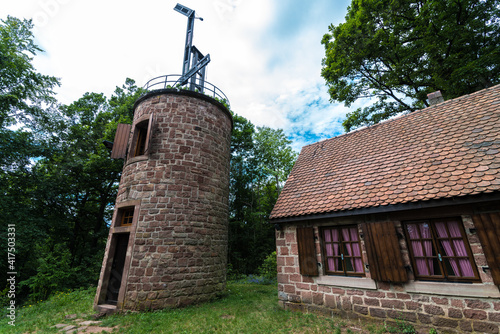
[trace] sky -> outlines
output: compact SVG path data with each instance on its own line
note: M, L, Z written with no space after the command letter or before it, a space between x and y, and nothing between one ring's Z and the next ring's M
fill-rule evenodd
M204 54L210 54L211 61L207 67L206 80L221 89L229 99L233 111L249 120L255 125L282 129L293 143L292 147L298 152L303 146L344 133L341 123L349 109L338 103L331 103L324 80L320 74L325 51L321 41L330 24L336 25L344 21L350 0L145 0L139 1L117 0L0 0L0 18L5 19L9 15L33 20L35 41L45 51L34 58L33 64L40 73L60 78L61 86L56 90L59 103L69 104L83 96L86 92L104 93L109 98L117 86L122 86L127 78L133 78L139 87L156 76L181 73L187 22L187 17L173 10L177 2L196 11L196 15L204 20L195 20L193 44ZM351 110L363 106L360 102L351 106Z

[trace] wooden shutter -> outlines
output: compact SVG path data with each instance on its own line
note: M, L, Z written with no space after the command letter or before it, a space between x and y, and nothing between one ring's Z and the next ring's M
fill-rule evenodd
M477 214L472 216L473 221L487 261L489 266L493 281L496 285L500 285L500 212L492 213Z
M297 240L298 248L299 262L300 274L310 276L318 276L318 271L317 262L315 248L314 229L311 227L307 227L305 228L297 228Z
M376 223L369 223L363 224L365 243L371 277L375 280L388 282L401 283L409 281L404 264L395 227L393 222L378 222Z
M154 113L152 113L149 118L148 127L146 137L147 135L146 140L144 154L148 154L150 151L150 146L152 141L152 137L154 122Z
M127 124L118 124L111 154L111 159L125 159L126 155L127 148L131 125Z

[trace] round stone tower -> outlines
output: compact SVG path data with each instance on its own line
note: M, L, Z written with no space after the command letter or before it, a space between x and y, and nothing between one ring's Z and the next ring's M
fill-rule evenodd
M216 99L195 91L172 89L153 90L139 98L135 105L133 125L119 124L111 156L125 160L95 301L95 309L101 312L166 308L183 306L212 299L224 290L226 279L230 145L232 118L228 108Z

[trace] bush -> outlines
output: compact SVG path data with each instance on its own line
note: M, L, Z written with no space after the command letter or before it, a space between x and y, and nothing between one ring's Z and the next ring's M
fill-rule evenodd
M259 274L265 278L270 280L274 280L277 279L277 256L276 251L274 251L266 257L262 264L259 268L258 270Z

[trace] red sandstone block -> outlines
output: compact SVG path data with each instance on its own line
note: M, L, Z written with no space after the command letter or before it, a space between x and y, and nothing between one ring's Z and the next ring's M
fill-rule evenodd
M466 309L463 312L465 317L471 319L484 320L487 318L487 314L486 312L482 310Z
M404 309L405 304L404 303L403 301L397 300L381 300L381 306L386 308L397 309Z
M306 290L310 291L311 289L311 285L306 283L296 283L295 285L297 289Z
M445 313L443 309L441 307L433 305L424 305L424 311L429 314L436 315L444 315Z
M396 295L398 299L408 300L411 299L411 295L404 293L397 293Z
M339 297L341 298L342 308L343 310L348 311L352 310L352 305L350 297L346 296L342 296L344 297Z
M318 289L319 291L324 293L331 294L332 288L327 286L319 286Z
M427 314L419 313L417 313L418 321L424 324L430 324L432 323L432 319L433 317Z
M297 273L297 268L292 266L288 267L283 267L285 273Z
M473 323L473 327L474 331L481 333L491 333L496 334L499 332L499 328L498 324L492 323L482 322L474 321Z
M374 291L366 291L366 296L368 297L385 298L386 296L384 292Z
M433 297L431 298L433 302L439 305L449 305L449 300L447 298L443 298Z
M466 299L465 301L468 308L479 309L490 309L492 304L478 300Z
M321 293L314 293L312 294L313 298L313 303L317 305L323 305L324 301L323 300L323 294Z
M371 298L364 298L364 301L366 305L373 306L380 306L380 301L379 299Z
M287 293L291 294L295 294L295 287L294 285L286 284L284 286L284 292Z
M417 302L429 302L429 298L428 296L416 295L412 295L412 300L416 301Z
M359 313L363 315L368 315L368 307L358 305L354 305L354 312Z
M348 290L346 291L347 295L356 295L360 296L364 295L364 291L360 290Z
M442 328L442 327L455 328L457 327L459 323L458 320L451 319L442 317L435 317L433 320L433 322L434 326Z
M460 299L451 299L450 304L451 302L451 306L459 308L463 308L464 306L464 301Z
M289 275L287 274L279 274L278 272L277 277L278 284L279 283L289 283Z
M301 291L300 293L301 297L301 301L308 304L312 303L312 292L308 291Z
M460 321L459 322L459 327L462 331L471 332L473 331L472 326L472 322L467 320L462 320Z
M407 301L405 302L406 308L406 309L411 310L416 310L420 309L420 304L417 302L411 301Z
M498 312L488 312L488 320L491 321L500 323L500 313Z
M332 288L332 294L337 295L343 295L345 294L345 290L340 288Z
M288 247L282 246L283 247L279 247L279 255L283 256L288 255L289 255L289 251Z
M387 298L396 298L396 293L388 292L387 294Z
M355 304L359 305L363 305L363 298L358 296L353 296L352 299L352 303Z
M463 318L463 315L462 310L454 308L449 308L448 311L448 317L452 318L459 319Z
M336 300L335 296L326 294L324 298L325 298L325 305L331 308L336 308Z
M382 318L386 318L387 317L386 310L377 308L370 307L372 308L369 308L369 312L372 317Z
M290 274L289 277L290 282L302 282L302 276L299 274Z

